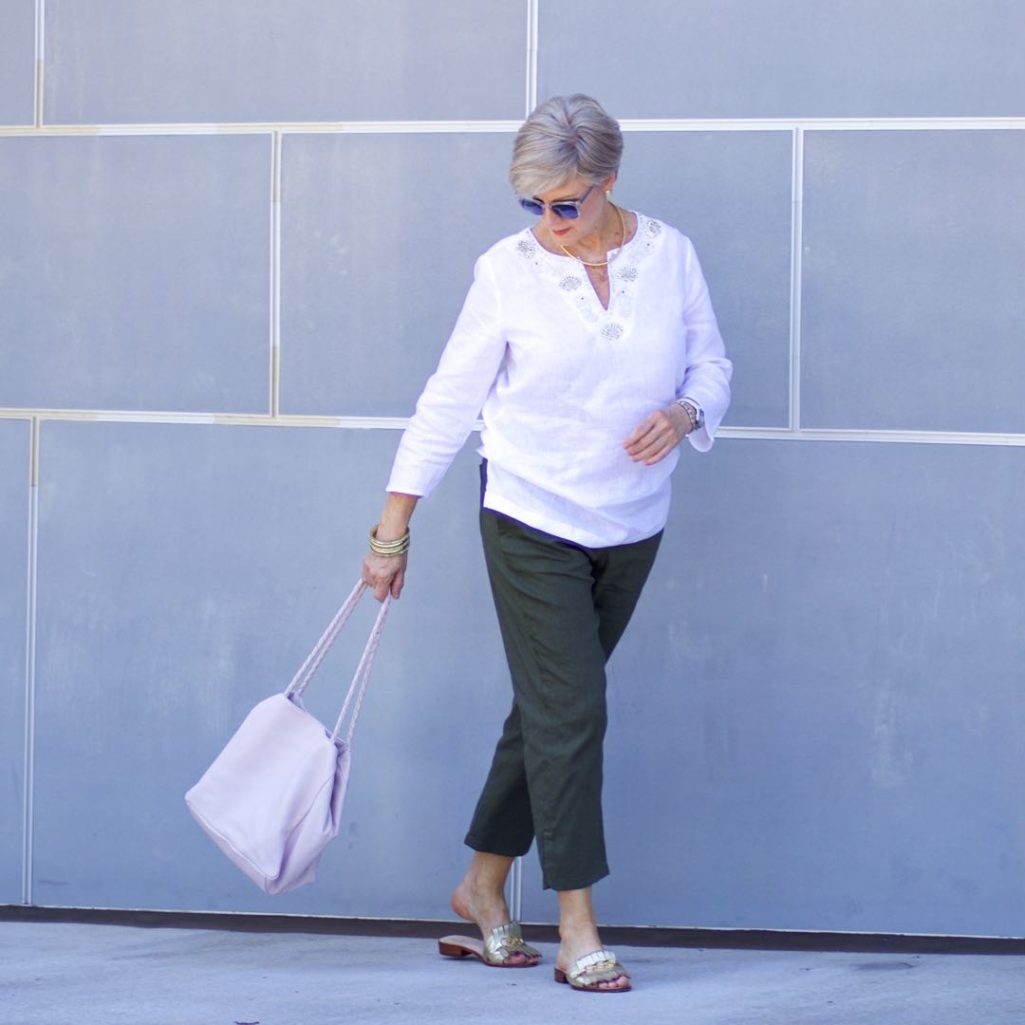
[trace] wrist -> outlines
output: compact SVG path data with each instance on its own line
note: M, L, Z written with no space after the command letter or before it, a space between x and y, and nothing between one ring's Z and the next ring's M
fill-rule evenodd
M391 541L400 539L409 530L409 524L418 500L418 496L399 493L389 493L382 509L376 530L378 539L382 541Z
M684 437L694 429L694 422L693 418L678 400L672 404L668 409L668 413L675 429L681 438Z
M369 545L371 552L375 555L386 557L398 557L406 554L409 548L410 540L410 533L408 527L398 538L390 538L382 537L379 532L380 525L374 525L369 532Z
M402 538L409 533L409 529L408 522L404 522L396 520L392 521L382 518L380 522L372 529L371 533L378 540L382 542L396 541Z
M686 418L688 425L686 432L688 434L703 427L704 423L704 418L703 411L697 403L688 397L683 397L675 401L675 405L683 412Z

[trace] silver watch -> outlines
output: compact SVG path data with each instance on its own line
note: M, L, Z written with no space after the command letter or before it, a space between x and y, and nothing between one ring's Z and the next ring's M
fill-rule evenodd
M682 408L690 420L692 432L701 429L704 425L704 413L700 406L688 398L682 398L675 401Z

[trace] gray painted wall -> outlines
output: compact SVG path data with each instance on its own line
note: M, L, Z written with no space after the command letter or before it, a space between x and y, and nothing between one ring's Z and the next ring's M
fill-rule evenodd
M1022 491L1025 216L1025 8L995 0L842 4L732 0L700 9L663 0L382 2L134 3L0 0L0 903L441 918L466 854L460 840L510 697L475 534L476 460L469 444L439 491L418 510L408 590L391 617L359 733L344 828L314 887L267 899L229 865L190 821L181 798L253 703L285 684L354 580L402 423L440 352L481 248L525 223L504 182L511 134L535 97L580 89L598 95L629 132L618 200L677 225L695 240L737 370L735 403L714 452L681 460L667 540L635 620L611 666L606 812L613 874L596 893L602 919L620 924L1020 935L1025 908L1025 824L1016 782L1025 776L1025 536ZM312 708L333 717L370 604L311 689ZM523 917L550 922L556 912L531 855L524 860Z

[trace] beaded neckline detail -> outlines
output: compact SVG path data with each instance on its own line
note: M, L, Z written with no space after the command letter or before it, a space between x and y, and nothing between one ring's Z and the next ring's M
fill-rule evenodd
M654 249L656 241L664 229L660 222L637 213L637 229L633 237L615 253L615 259L609 264L609 306L603 307L583 268L572 258L550 252L540 245L529 228L522 232L516 243L517 252L543 278L559 290L584 322L594 326L599 337L610 342L618 341L625 333L633 319L635 294L640 267Z

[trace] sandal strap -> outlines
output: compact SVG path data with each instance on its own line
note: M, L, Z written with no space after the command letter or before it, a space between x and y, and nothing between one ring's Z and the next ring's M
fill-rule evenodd
M630 977L618 960L614 952L605 947L579 958L566 973L567 978L574 987L588 987L606 981L611 981L619 977Z
M484 942L484 950L486 958L493 963L503 963L507 961L515 954L521 954L527 957L540 957L540 952L523 941L520 924L516 922L509 922L493 928Z

